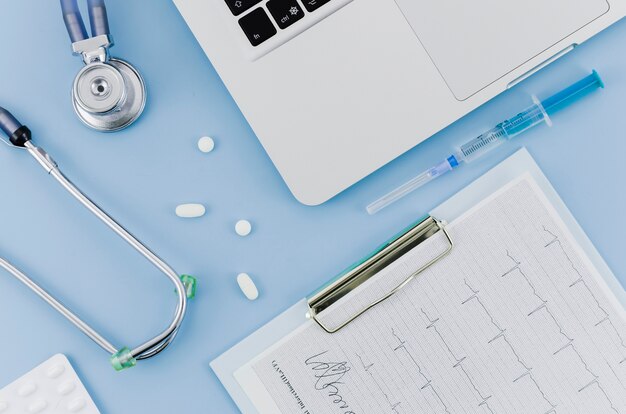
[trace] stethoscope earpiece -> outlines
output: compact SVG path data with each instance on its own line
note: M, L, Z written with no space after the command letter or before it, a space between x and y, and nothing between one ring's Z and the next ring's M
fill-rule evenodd
M114 44L109 32L108 20L104 0L87 0L89 12L92 37L88 37L76 0L60 0L65 23L72 43L73 54L82 56L85 66L75 78L72 90L72 99L75 112L86 125L99 131L110 132L122 129L133 123L142 114L146 101L146 89L144 81L136 69L129 62L109 57L109 48Z

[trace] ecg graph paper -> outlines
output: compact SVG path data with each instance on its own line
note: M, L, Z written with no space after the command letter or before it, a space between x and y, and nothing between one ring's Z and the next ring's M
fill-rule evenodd
M398 414L421 413L626 413L626 325L623 310L572 238L532 178L528 176L505 187L448 226L455 245L451 255L424 273L393 298L377 306L336 334L327 334L311 321L253 362L254 371L283 414L304 413L316 414L381 413ZM385 277L400 279L423 263L424 257L443 246L442 239L435 236L393 265L356 295L368 296ZM328 312L342 314L358 297Z

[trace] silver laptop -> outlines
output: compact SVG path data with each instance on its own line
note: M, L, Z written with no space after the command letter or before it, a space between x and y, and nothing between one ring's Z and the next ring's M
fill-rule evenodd
M305 205L318 205L331 198L498 94L511 87L626 15L626 0L211 0L174 0L294 196Z

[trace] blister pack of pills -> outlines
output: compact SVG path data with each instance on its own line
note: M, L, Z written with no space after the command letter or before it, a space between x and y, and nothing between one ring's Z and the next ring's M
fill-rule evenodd
M75 413L84 414L101 414L68 360L63 354L57 354L51 358L11 384L0 390L0 414L71 414Z

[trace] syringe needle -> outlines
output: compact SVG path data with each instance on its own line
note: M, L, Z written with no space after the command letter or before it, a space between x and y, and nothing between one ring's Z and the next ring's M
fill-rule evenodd
M455 168L458 164L455 157L452 156L447 159L430 168L377 200L366 207L367 212L371 215L375 214L384 208L433 180L441 176Z

